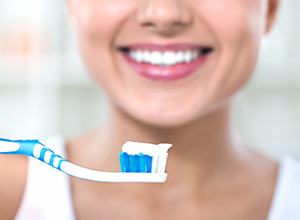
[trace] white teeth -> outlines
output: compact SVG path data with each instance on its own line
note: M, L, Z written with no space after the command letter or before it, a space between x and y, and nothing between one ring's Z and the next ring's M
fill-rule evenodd
M135 57L138 62L144 61L143 60L143 55L139 50L138 52L137 50L136 55Z
M156 64L157 65L163 63L163 54L159 52L153 52L151 55L150 61L152 64ZM145 59L144 61L146 61Z
M163 58L163 63L167 65L172 65L176 63L177 62L176 58L176 54L171 52L165 52Z
M129 55L131 55L129 56L139 62L141 61L140 56L140 54L139 56L137 51L130 51Z
M151 58L151 53L149 51L145 51L144 56L144 60L150 60Z
M177 52L176 55L176 62L182 62L183 61L185 56L184 53L185 52Z
M190 62L192 59L192 54L189 52L185 52L184 57L186 63Z
M200 54L197 50L187 51L181 51L175 52L171 51L161 52L157 51L149 52L151 51L134 50L136 51L132 50L129 53L130 57L138 62L142 62L149 63L155 65L161 65L170 66L179 63L187 63L197 59Z

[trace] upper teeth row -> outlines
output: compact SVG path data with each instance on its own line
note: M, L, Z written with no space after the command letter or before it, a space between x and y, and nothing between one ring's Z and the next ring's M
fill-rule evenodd
M167 51L163 52L155 51L149 52L151 51L147 51L135 50L137 51L131 50L129 54L131 58L139 62L144 62L156 65L173 65L178 63L189 62L190 62L198 58L199 54L199 50L185 51L177 51L179 52Z

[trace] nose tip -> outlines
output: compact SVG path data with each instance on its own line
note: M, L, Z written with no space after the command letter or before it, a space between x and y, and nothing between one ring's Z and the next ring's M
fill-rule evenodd
M140 8L137 19L141 26L151 28L158 32L169 33L185 27L192 22L192 14L187 7L183 5L185 1L171 0L149 0Z

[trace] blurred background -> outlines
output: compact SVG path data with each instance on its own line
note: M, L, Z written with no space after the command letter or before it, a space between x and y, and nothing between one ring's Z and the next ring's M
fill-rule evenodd
M59 0L0 0L0 137L7 138L20 138L29 139L42 138L60 133L66 137L73 136L95 127L105 120L107 113L105 95L89 79L79 54L76 40L67 17L65 1ZM290 153L300 158L300 56L300 30L298 22L300 18L300 0L287 0L282 2L276 26L273 30L264 40L256 73L245 89L235 96L233 115L234 128L244 140L259 150L274 157L279 157L283 154Z

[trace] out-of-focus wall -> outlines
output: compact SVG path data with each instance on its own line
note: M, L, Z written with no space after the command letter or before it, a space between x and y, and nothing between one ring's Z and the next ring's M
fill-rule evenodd
M299 157L300 155L300 59L300 30L298 22L300 18L298 11L300 8L300 1L294 0L288 0L286 1L281 1L281 8L274 28L270 34L265 37L262 47L259 62L254 76L252 80L242 92L236 98L234 115L237 129L244 139L253 144L259 149L274 156L279 156L285 153L291 153Z
M8 1L0 0L0 137L17 138L39 138L58 133L68 136L74 135L96 126L106 119L107 112L105 97L102 91L90 81L79 55L76 41L69 24L65 8L65 2L60 0L12 0ZM300 69L299 55L300 47L300 30L298 26L300 2L296 0L282 1L281 8L275 28L264 40L258 66L252 79L242 91L236 95L234 104L233 115L235 130L249 143L253 145L258 149L276 157L284 153L291 153L300 157L300 115L300 77L298 73Z

